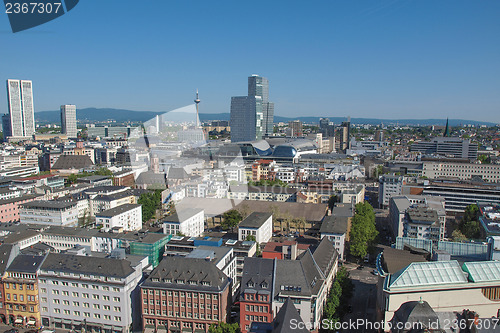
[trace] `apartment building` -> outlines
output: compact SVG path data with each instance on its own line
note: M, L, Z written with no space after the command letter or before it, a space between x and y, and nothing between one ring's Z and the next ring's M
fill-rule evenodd
M241 222L238 226L238 240L243 241L249 236L254 236L257 243L265 243L269 241L272 236L272 229L273 225L272 218L272 214L270 213L253 212Z
M469 180L474 177L478 177L486 182L493 183L500 183L500 165L496 164L489 164L471 163L468 161L457 162L449 161L424 161L423 166L422 175L430 179L449 177L462 180Z
M161 221L163 228L163 233L169 235L174 235L181 234L192 237L196 237L200 236L204 232L205 222L204 210L200 209L191 208L178 211L174 214L166 217Z
M119 206L106 210L96 214L96 225L101 226L107 230L111 229L116 228L122 229L124 231L129 231L138 230L142 228L142 206L137 204L124 204Z
M36 200L20 205L20 221L24 224L38 224L60 226L77 226L78 222L78 216L77 203L74 201L54 201Z

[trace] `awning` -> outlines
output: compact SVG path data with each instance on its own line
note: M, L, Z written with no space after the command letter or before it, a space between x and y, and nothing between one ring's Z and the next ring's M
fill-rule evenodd
M22 324L23 323L23 319L19 318L15 320L15 324Z
M112 328L112 326L110 325L103 325L103 329L111 330Z
M27 323L27 325L35 325L36 323L37 322L33 320L29 320Z
M72 321L67 319L63 319L63 323L66 324L71 324L72 322Z
M61 323L62 321L62 319L60 318L54 318L51 320L55 323Z

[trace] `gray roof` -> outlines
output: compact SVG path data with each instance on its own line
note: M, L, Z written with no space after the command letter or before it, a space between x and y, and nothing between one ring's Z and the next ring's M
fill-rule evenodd
M2 205L19 202L21 201L35 199L38 197L44 196L41 193L40 195L34 194L27 194L29 195L24 195L20 197L10 198L11 199L0 200L0 206Z
M7 268L7 271L15 272L32 273L36 273L39 269L43 262L44 262L45 256L22 255L18 255Z
M330 271L335 265L335 263L338 258L338 254L334 246L333 242L326 237L324 237L318 246L313 253L313 257L316 263L319 267L324 275L328 276Z
M92 175L90 176L82 177L77 180L80 182L88 182L92 183L93 182L105 180L106 180L111 178L108 176Z
M43 271L52 271L78 274L82 273L101 276L124 278L135 272L132 268L130 261L121 259L95 257L91 256L84 256L60 253L49 253L41 268Z
M189 176L186 171L182 168L171 167L168 171L167 179L185 179L189 178Z
M277 208L281 212L286 212L297 218L303 217L307 221L321 221L323 218L327 209L327 204L304 203L290 202L264 201L252 200L244 200L235 207L239 210L247 209L254 212L272 212L274 208L273 207ZM229 207L228 210L233 208Z
M306 327L298 324L303 323L302 318L290 299L291 298L287 298L285 302L280 309L277 314L273 321L273 328L271 333L307 333L309 330L299 327ZM295 323L293 327L292 329L292 323Z
M142 206L138 204L124 204L119 206L118 206L101 212L96 214L96 217L112 217L123 213L129 211L138 207Z
M176 211L176 213L169 216L164 217L161 222L179 223L184 221L203 211L202 209L194 208L184 208L184 209Z
M325 216L321 225L320 229L320 233L339 234L345 234L347 233L348 225L348 217L344 216L337 216L332 215L328 216Z
M211 262L203 259L179 257L164 257L156 268L152 272L146 281L145 280L141 287L153 288L170 289L197 290L211 292L219 292L225 290L230 284L230 279ZM208 282L208 286L203 284ZM169 283L167 279L171 279ZM182 283L178 283L179 279Z
M77 201L59 201L51 200L53 201L41 200L37 200L22 204L21 206L25 208L30 208L37 209L35 208L48 209L63 209L75 206L77 205Z
M166 181L165 174L163 173L155 173L152 171L145 171L140 174L137 178L135 182L137 184L143 184L154 185L162 187L166 187Z
M350 203L336 203L332 211L332 215L336 216L353 217L354 215L354 208L352 204Z
M241 228L260 228L272 215L271 213L253 212L247 217L242 221L240 223L238 227Z
M79 170L93 165L93 164L89 156L85 155L61 155L58 159L54 164L51 169L77 169Z
M423 207L410 207L406 212L411 222L416 223L432 224L439 221L438 215L436 211Z
M120 192L109 194L99 194L94 197L93 200L100 201L112 201L121 199L127 197L133 196L133 193L128 190Z
M431 326L430 324L436 325L439 321L438 317L434 311L428 303L424 301L410 301L402 304L399 308L394 314L392 321L395 327L398 325L395 323L414 323L414 325L406 324L410 326L401 326L404 327L418 327L416 323L420 323L423 325L422 328L431 328L436 329L436 326ZM442 327L439 324L438 327Z
M16 250L16 248L11 244L1 244L0 247L0 274L3 275L7 267L11 262L14 258Z
M242 296L246 292L250 292L254 293L259 292L271 293L273 285L275 260L262 258L250 257L245 257L241 283Z

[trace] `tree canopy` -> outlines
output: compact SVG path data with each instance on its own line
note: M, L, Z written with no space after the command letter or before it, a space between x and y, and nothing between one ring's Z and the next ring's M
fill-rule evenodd
M137 203L142 205L142 219L143 223L148 221L156 215L156 210L161 207L161 196L162 190L156 190L153 192L148 192L141 194L139 198Z
M223 230L233 229L233 228L237 226L242 219L242 215L241 214L238 210L234 209L228 211L223 214L223 221L221 222L221 226Z
M378 231L376 230L375 219L375 215L373 211L373 207L367 202L366 202L356 204L356 211L354 216L352 219L350 235L350 251L351 255L362 258L368 254L368 250L374 243L378 235Z
M481 236L480 232L479 215L479 210L478 206L474 204L475 205L470 205L466 207L464 214L464 218L462 220L459 224L458 229L466 238L471 239L477 239Z
M233 323L231 324L223 322L218 322L220 323L210 325L208 332L211 333L241 333L238 323Z

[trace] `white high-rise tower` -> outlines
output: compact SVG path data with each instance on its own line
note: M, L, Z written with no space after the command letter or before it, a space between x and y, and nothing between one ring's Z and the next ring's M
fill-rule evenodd
M32 87L32 81L28 80L15 80L9 79L7 82L7 89L8 99L9 115L8 119L10 124L4 120L4 127L8 126L10 127L7 131L3 131L14 137L31 137L35 132L34 109Z
M60 109L61 121L61 133L66 134L68 138L77 138L77 132L76 109L76 105L61 105Z

